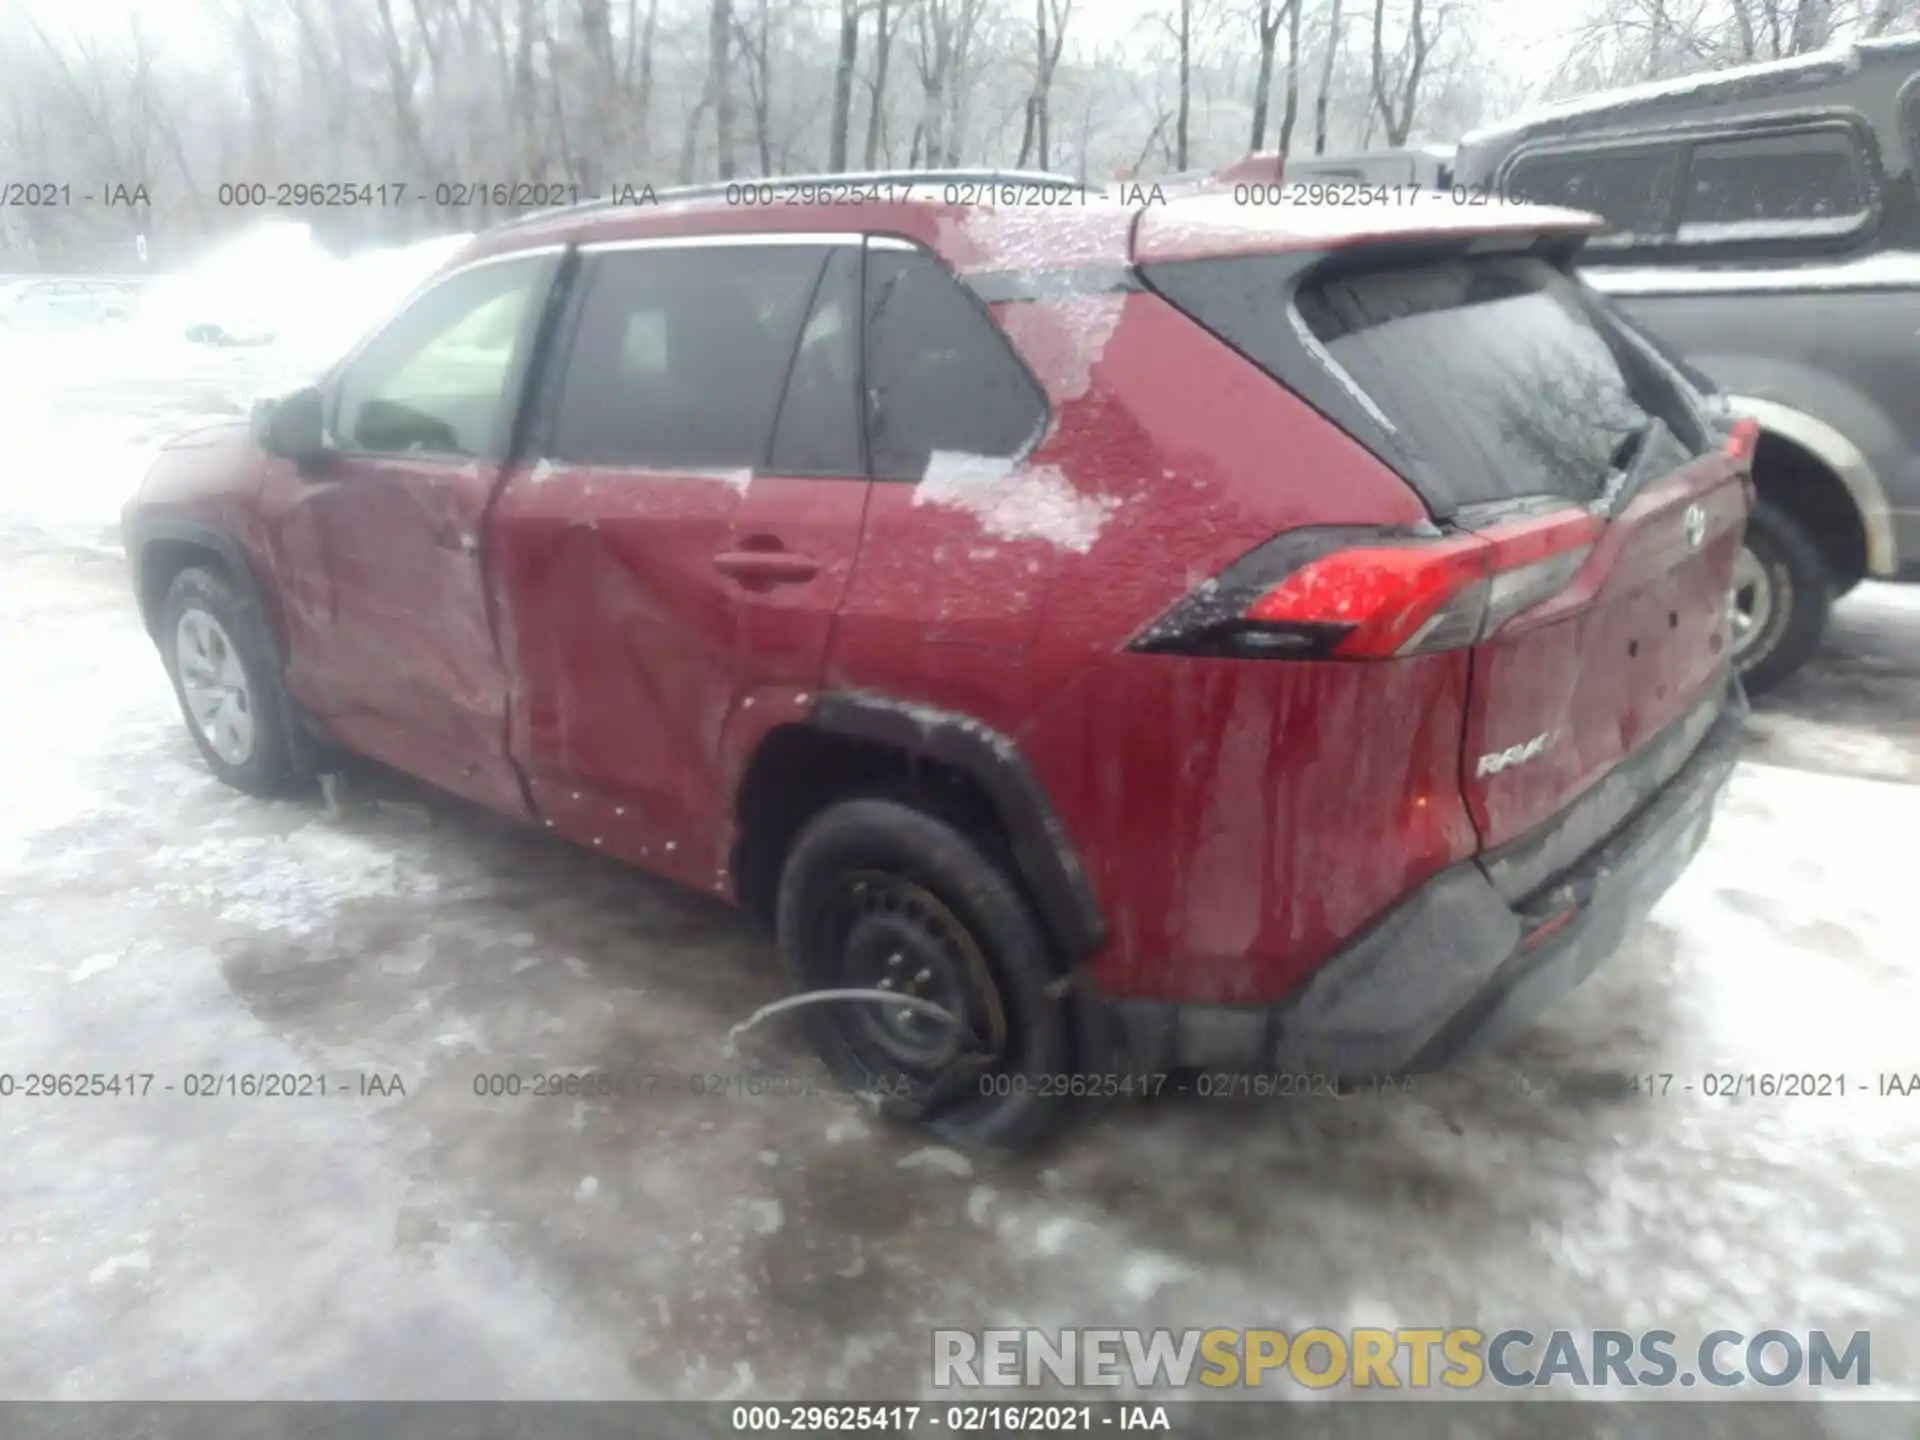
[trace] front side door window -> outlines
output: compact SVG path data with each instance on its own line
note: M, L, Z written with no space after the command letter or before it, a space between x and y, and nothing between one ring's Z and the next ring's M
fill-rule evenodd
M333 388L329 428L334 444L348 454L498 459L504 454L511 417L506 403L508 386L552 277L552 257L534 256L478 265L435 285L377 335L349 364Z

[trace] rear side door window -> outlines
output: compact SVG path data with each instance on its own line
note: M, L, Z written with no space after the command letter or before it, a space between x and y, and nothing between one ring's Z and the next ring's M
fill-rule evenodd
M1871 222L1874 201L1866 162L1854 133L1844 125L1831 124L1782 133L1696 142L1692 147L1677 239L1686 242L1811 238L1849 235Z
M1546 150L1521 154L1508 169L1503 187L1512 198L1595 213L1606 221L1606 228L1589 242L1590 248L1622 247L1659 241L1670 232L1672 206L1680 153L1675 145Z
M765 466L786 381L820 277L834 246L772 244L614 249L590 255L574 340L554 407L549 455L560 463L659 470L748 471ZM811 366L826 366L822 348L831 349L831 323L823 321L808 359ZM831 442L820 440L812 453L817 460Z
M936 258L919 249L874 246L868 249L865 289L865 414L872 474L877 479L918 481L936 453L1013 460L1037 441L1048 418L1044 394L978 300Z

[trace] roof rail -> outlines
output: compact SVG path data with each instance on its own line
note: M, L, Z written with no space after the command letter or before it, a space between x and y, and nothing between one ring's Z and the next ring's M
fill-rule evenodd
M1075 177L1061 173L984 167L919 170L901 169L742 177L726 180L651 188L654 201L667 202L720 196L747 185L839 185L856 186L864 184L1011 184L1068 186L1077 189L1090 188ZM633 208L630 185L621 194L596 197L573 204L546 208L511 217L490 228L492 234L547 220L623 206Z

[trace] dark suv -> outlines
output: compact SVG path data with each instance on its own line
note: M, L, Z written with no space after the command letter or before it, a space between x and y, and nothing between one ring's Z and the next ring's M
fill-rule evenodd
M1700 845L1741 727L1724 600L1749 508L1750 426L1732 426L1570 271L1591 218L1546 209L1248 209L1221 195L1129 208L1047 177L913 176L822 180L829 203L754 209L701 190L653 207L568 210L485 234L314 388L167 448L125 514L136 594L207 764L241 789L280 791L339 745L769 917L794 989L836 1072L956 1137L1024 1140L1065 1096L1150 1091L1181 1066L1355 1077L1436 1065L1519 1024L1609 954Z
M1819 644L1831 600L1865 577L1920 580L1920 408L1914 405L1916 332L1920 330L1920 211L1916 210L1914 158L1920 143L1920 36L1863 42L1821 54L1585 97L1467 136L1455 159L1455 184L1599 213L1609 226L1587 246L1584 276L1701 370L1764 428L1753 466L1759 500L1735 580L1735 623L1739 666L1750 688L1765 688L1790 674Z

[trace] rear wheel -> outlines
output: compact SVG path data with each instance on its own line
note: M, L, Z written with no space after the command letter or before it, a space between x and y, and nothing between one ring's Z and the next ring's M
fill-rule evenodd
M212 570L195 567L183 570L170 584L163 611L159 643L190 733L210 769L223 781L245 792L263 796L283 793L293 782L297 770L288 749L285 719L288 709L265 630L265 619L251 602L223 576Z
M1816 544L1792 518L1763 498L1757 504L1749 523L1745 546L1736 559L1729 605L1735 664L1748 691L1760 693L1782 682L1815 653L1823 636L1834 594L1834 582Z
M875 1095L885 1110L966 1145L1014 1148L1036 1140L1062 1108L1058 1082L1073 1064L1066 1001L1048 992L1058 974L1039 928L1010 877L958 828L892 799L858 799L835 804L809 823L794 844L782 872L777 905L778 946L795 991L857 990L909 997L905 1005L848 999L813 1003L801 1011L812 1039L837 1077L857 1092Z

